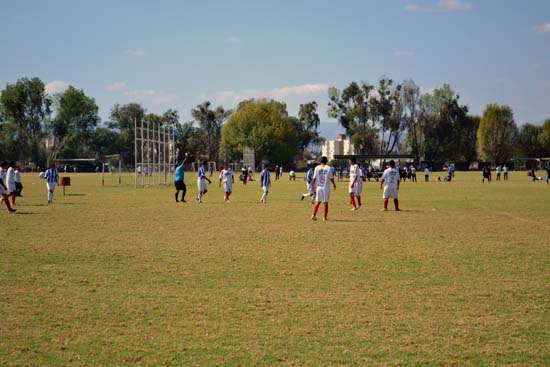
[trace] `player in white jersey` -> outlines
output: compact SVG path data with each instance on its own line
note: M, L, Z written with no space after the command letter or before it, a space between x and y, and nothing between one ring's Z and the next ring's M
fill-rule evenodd
M8 165L8 163L4 161L0 163L0 194L1 198L0 205L3 201L5 203L8 210L10 214L16 211L15 209L11 208L11 207L8 196L8 188L5 182L6 175L6 171L5 171Z
M314 164L310 164L308 171L307 171L305 179L307 187L307 192L302 194L301 195L301 200L303 200L306 196L310 196L312 197L311 202L311 204L314 204L315 200L315 188L312 183L313 183L313 177L315 165Z
M350 169L350 179L349 186L350 202L353 207L352 210L353 211L360 209L361 205L361 193L363 185L363 174L361 169L357 163L356 157L352 157L349 159Z
M11 204L14 209L16 206L16 195L15 174L15 163L14 161L10 161L9 165L7 170L5 183L7 187L8 191L8 197L11 197Z
M317 211L321 202L325 203L324 204L324 220L327 221L328 211L328 206L330 195L330 182L336 190L336 187L334 179L333 171L330 166L327 165L328 159L324 155L321 159L321 164L317 166L314 171L313 179L312 184L316 189L316 202L313 211L312 220L316 220Z
M230 196L232 192L232 188L234 181L234 175L230 165L226 164L226 169L222 168L222 169L219 176L219 186L220 188L223 181L225 195L224 198L224 202L229 203Z
M385 183L384 192L383 190L384 207L381 211L387 211L388 204L389 198L394 198L395 211L400 211L398 201L398 193L400 180L399 171L395 166L395 162L391 159L389 163L390 167L385 170L381 178L381 182L380 186L381 190Z

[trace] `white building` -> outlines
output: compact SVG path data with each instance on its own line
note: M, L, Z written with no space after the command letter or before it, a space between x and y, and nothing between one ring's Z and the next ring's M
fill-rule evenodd
M351 155L355 154L353 146L350 141L346 139L346 135L342 134L339 134L336 140L332 141L326 140L322 147L322 155L327 157L329 162L334 159L334 155Z

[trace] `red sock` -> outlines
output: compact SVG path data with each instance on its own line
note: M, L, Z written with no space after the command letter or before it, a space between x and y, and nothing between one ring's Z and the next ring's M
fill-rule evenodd
M399 210L398 200L399 199L394 199L394 203L396 211L398 208Z
M328 204L327 202L324 206L324 218L327 218L328 212Z
M313 216L316 216L317 214L320 203L318 202L316 203L315 203L313 211Z
M384 209L387 209L388 203L389 199L388 201L388 198L384 198Z
M12 210L11 206L9 202L9 198L7 196L3 196L2 199L6 204L8 211L11 211Z
M354 206L352 207L356 207L357 206L355 201L355 197L354 195L350 195L350 203Z
M16 196L13 192L11 195L12 201L12 205L15 205L15 202Z
M361 206L362 205L361 200L361 196L357 196L357 201L359 206Z
M227 195L227 199L229 200L231 193L229 192L225 195Z

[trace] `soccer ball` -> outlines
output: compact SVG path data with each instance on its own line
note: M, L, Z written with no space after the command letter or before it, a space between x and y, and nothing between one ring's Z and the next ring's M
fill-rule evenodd
M40 172L39 175L39 177L43 179L45 177L45 173L44 172Z

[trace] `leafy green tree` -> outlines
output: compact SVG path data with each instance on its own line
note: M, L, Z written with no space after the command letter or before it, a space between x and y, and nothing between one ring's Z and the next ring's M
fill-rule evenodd
M541 156L548 157L550 157L550 119L547 119L542 126L541 129L540 133L538 135L537 139L541 146Z
M207 152L210 160L217 160L219 157L219 152L221 140L221 132L223 124L232 113L232 110L226 110L221 106L219 106L214 110L210 108L211 104L208 100L199 105L191 111L193 117L197 120L199 127L203 130L205 139Z
M482 159L492 162L504 162L508 160L512 157L514 144L514 140L517 134L517 128L514 120L512 111L510 107L506 105L489 104L486 107L482 116L477 134L478 140L478 150Z
M298 117L295 124L298 136L299 144L302 153L305 153L306 148L313 143L318 143L322 141L319 135L318 128L320 124L320 119L317 110L317 102L313 101L305 104L301 104L299 110Z
M177 160L181 159L183 157L181 155L187 152L191 154L191 156L198 154L202 151L206 151L206 137L203 130L197 127L195 127L193 121L189 121L182 124L178 124L174 125L175 131L174 129L177 150L181 153Z
M407 135L406 142L415 158L415 161L418 165L424 153L424 132L426 119L422 117L421 98L420 88L411 79L403 83L402 95L405 112L404 121L404 127L407 131Z
M1 135L5 138L11 138L15 143L11 148L17 148L17 155L19 159L30 159L37 164L41 163L44 157L44 150L41 144L45 136L45 124L50 112L51 101L45 91L44 83L38 78L21 78L14 84L8 84L4 90L0 93L0 109L1 119L8 125L3 127Z
M227 158L234 159L241 158L245 146L254 149L256 156L256 160L267 160L273 162L292 162L298 150L298 139L297 132L290 120L284 103L265 99L255 100L242 101L235 112L222 129L222 150Z
M70 139L79 137L84 138L95 128L100 120L98 113L98 108L94 99L85 95L83 91L77 89L70 85L66 90L55 97L55 103L56 115L50 122L48 126L52 140L52 145L48 160L50 162L56 159L58 155Z
M518 134L516 138L515 143L516 154L520 156L527 157L541 157L543 154L543 148L542 143L539 136L542 132L542 127L534 125L529 123L525 123L519 130Z
M118 145L118 154L121 154L125 162L134 162L135 156L134 146L135 144L135 121L140 124L145 115L146 111L140 104L134 103L128 103L130 104L122 105L116 104L111 111L109 127L113 129L117 129L119 132L117 147Z
M377 140L377 135L378 131L370 117L369 102L369 98L374 87L366 83L359 84L355 82L351 82L345 89L341 90L335 87L330 87L328 91L329 100L328 109L328 117L337 119L340 124L345 130L353 145L356 152L362 154L374 151L378 145Z

